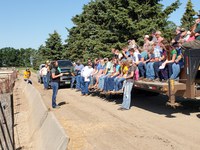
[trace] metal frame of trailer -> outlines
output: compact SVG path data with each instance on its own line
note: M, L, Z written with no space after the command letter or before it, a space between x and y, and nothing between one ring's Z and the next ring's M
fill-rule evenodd
M176 98L174 97L178 96L183 97L189 99L200 99L200 53L200 49L192 49L190 50L186 50L184 54L184 58L185 64L183 69L181 70L180 77L179 81L170 80L166 83L158 82L135 81L134 85L133 85L135 89L140 89L144 90L158 93L167 95L169 98L167 105L169 105L173 107L180 106L180 104L176 102Z

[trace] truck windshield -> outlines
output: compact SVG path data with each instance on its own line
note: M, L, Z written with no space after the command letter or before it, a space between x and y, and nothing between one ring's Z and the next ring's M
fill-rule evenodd
M58 66L61 67L66 67L73 66L71 62L69 61L58 61Z

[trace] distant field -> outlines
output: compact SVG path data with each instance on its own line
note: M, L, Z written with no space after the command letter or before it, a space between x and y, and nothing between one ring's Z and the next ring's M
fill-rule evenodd
M17 67L16 70L17 68L20 72L26 70L26 67ZM32 71L31 72L37 73L37 70L32 69L34 68L28 68Z

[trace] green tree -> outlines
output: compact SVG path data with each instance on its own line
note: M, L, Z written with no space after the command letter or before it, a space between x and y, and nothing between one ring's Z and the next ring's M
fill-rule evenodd
M31 67L30 61L30 57L35 53L35 50L31 48L23 49L24 48L19 49L15 49L10 47L8 47L0 49L0 58L1 56L0 62L0 66L13 67Z
M55 30L53 34L49 34L49 38L46 40L45 44L46 44L44 48L42 49L43 53L43 56L49 59L54 60L62 59L62 56L63 48L61 36L60 36Z
M183 17L181 19L181 23L182 25L181 26L185 28L190 29L194 24L195 18L194 17L196 14L195 10L193 9L193 5L191 1L192 0L188 0L185 12L183 15Z
M113 47L117 48L121 48L122 46L127 45L127 41L130 39L135 39L138 44L142 44L143 40L143 36L146 34L150 34L153 29L155 29L163 31L165 37L169 38L172 28L167 28L172 26L172 23L168 21L169 15L178 8L180 4L179 0L177 0L165 9L163 11L163 5L158 2L161 0L114 0L96 0L91 2L83 7L83 12L79 15L77 15L71 19L75 25L72 29L68 29L69 35L65 45L66 56L74 60L82 58L87 59L87 58L102 57L107 57L111 56L110 49Z
M64 47L62 44L62 40L60 35L55 31L53 32L55 33L49 34L49 36L45 42L45 44L40 46L33 56L33 65L34 69L38 69L38 68L40 64L44 64L47 60L56 60L63 59Z

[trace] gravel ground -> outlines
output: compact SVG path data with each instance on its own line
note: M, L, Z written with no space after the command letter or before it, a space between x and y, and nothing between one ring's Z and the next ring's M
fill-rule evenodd
M119 108L122 101L121 95L111 99L104 99L97 96L81 96L80 92L66 88L60 89L57 98L57 102L61 105L61 109L51 109L51 102L52 90L43 90L43 85L37 83L36 75L34 73L32 77L33 84L40 92L46 105L55 115L63 127L70 138L69 146L69 150L142 150L146 149L161 150L195 150L200 149L200 121L199 102L184 102L182 107L175 109L166 106L167 97L161 95L159 96L145 96L144 93L138 93L134 95L131 109L127 111L120 111L116 109Z

